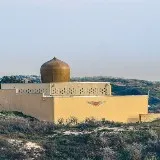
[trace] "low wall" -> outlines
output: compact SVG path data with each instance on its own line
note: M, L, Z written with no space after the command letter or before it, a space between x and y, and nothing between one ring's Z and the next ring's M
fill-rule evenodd
M38 84L30 83L27 84L23 83L10 83L8 84L1 84L1 89L8 89L6 90L14 89L18 89L18 92L21 94L40 94L44 93L46 95L50 95L50 83L36 83Z
M60 83L43 83L35 84L31 83L27 84L20 83L6 84L1 84L1 89L18 89L18 92L21 94L40 94L44 93L45 95L60 96L100 96L111 95L111 87L110 83L104 82L84 82L86 83L80 82L64 82Z
M56 96L102 96L111 95L111 87L110 83L104 82L84 82L86 83L80 82L65 82L63 83L50 83L50 87L51 95Z
M141 114L140 117L140 122L151 122L157 119L160 119L160 113L151 113L147 114Z
M23 113L27 115L29 115L41 120L52 121L53 121L53 114L54 116L53 109L53 97L43 97L42 94L16 94L16 90L0 90L0 111L4 111L2 110L9 111L18 111Z

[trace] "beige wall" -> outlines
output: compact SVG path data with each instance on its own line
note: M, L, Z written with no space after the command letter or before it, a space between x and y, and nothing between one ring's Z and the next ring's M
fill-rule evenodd
M160 119L160 113L151 113L147 114L141 114L140 117L140 122L151 122L157 119Z
M87 117L93 117L97 119L97 120L101 120L103 118L110 121L121 122L138 122L139 120L139 114L147 114L148 112L148 96L106 96L102 97L60 97L54 98L54 119L56 122L61 118L67 119L71 117L72 116L77 117L79 121L83 121ZM98 104L100 104L96 106L92 105L94 102Z
M16 84L18 83L15 83L11 84L1 84L1 89L18 89L19 93L22 94L36 94L34 93L38 94L43 93L46 95L50 95L50 83L44 83L36 84L30 83L26 84L20 83Z
M56 96L100 96L111 95L111 87L110 83L104 82L72 82L65 82L63 83L51 83L50 86L51 95Z
M41 120L52 121L56 122L61 118L67 119L71 117L77 117L80 122L86 119L86 117L93 117L100 121L103 118L110 121L121 122L135 122L139 121L139 114L148 114L148 96L84 96L76 97L78 96L66 97L63 96L59 97L46 97L41 94L22 94L16 93L16 90L0 90L0 111L4 110L13 111L19 111L25 114L33 116Z
M19 93L22 94L35 94L44 93L45 95L60 96L100 96L111 95L111 87L110 83L104 82L84 82L86 83L80 82L64 82L60 83L49 83L31 84L32 83L26 84L19 84L21 83L15 84L17 83L9 84L1 84L1 88L4 89L18 89Z
M53 97L43 97L42 94L16 94L15 90L0 90L0 111L4 110L11 111L17 111L22 112L25 114L30 115L37 118L41 120L53 121Z

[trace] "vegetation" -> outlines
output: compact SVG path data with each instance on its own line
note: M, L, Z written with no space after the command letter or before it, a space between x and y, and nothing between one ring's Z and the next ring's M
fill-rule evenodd
M32 117L24 115L18 112L0 112L0 160L26 160L30 159L41 160L89 160L160 160L160 120L157 120L151 123L133 124L126 124L110 122L104 120L100 121L97 121L92 118L87 118L83 123L79 123L75 117L71 117L65 123L63 119L59 119L59 124L54 124L49 122L39 121ZM152 82L140 80L106 77L87 77L83 78L72 78L72 81L88 81L111 82L112 86L113 95L137 95L148 94L149 89L150 91L149 108L151 112L160 112L160 82ZM40 77L36 76L12 76L10 77L4 77L0 79L1 83L40 83Z
M5 76L1 78L0 79L0 83L40 83L41 81L39 76L33 75L27 76L21 75L17 75L15 76Z
M104 120L100 121L96 121L88 118L85 122L79 124L74 117L67 121L69 123L65 124L61 121L61 124L54 124L49 122L39 121L36 119L22 114L17 112L0 112L0 160L30 159L47 160L92 160L152 160L160 160L160 121L158 120L151 123L135 124L126 124L109 122Z
M24 83L24 81L20 78L15 77L17 76L4 76L3 78L2 76L1 83Z

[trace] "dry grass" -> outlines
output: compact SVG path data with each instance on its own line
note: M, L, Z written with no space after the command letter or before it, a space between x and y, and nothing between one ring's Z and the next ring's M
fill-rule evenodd
M0 160L10 160L35 159L42 160L40 159L49 160L67 160L65 159L74 160L80 160L82 159L87 160L91 159L100 160L148 160L153 159L157 160L160 159L160 121L158 120L151 123L135 124L128 124L116 123L104 121L97 121L93 119L87 119L84 123L78 124L73 118L65 125L62 123L56 125L52 123L39 121L31 117L22 114L17 112L2 112L0 115Z

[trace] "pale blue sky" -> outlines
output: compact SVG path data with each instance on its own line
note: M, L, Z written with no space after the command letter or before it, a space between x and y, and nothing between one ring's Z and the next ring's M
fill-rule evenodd
M55 56L69 63L72 69L72 76L112 76L129 78L133 78L153 80L160 80L160 0L0 0L0 76L18 74L35 74L39 75L39 69L42 63L49 60Z

